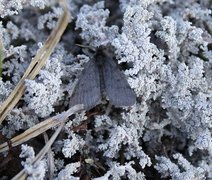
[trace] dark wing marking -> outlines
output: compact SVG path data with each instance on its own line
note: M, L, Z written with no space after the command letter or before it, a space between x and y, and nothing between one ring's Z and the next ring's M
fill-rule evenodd
M91 59L86 65L80 76L70 100L70 106L73 106L77 104L84 104L84 108L87 110L97 105L101 101L100 82L99 73L98 68L95 63L94 60Z
M105 85L105 90L110 102L114 105L119 107L120 106L130 106L136 103L136 97L134 92L131 88L126 79L124 75L120 70L115 62L111 59L107 58L108 59L104 59L103 73Z

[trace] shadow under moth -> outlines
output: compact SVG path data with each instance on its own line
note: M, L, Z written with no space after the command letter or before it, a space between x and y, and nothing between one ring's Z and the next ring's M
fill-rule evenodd
M116 107L129 106L133 105L136 101L136 97L134 92L131 88L126 79L124 75L119 68L117 63L112 58L108 56L107 52L106 52L101 49L98 49L94 57L87 62L83 70L75 87L72 95L70 101L70 106L73 106L77 104L84 104L85 111L86 110L90 109L99 104L103 98L109 99L109 102Z

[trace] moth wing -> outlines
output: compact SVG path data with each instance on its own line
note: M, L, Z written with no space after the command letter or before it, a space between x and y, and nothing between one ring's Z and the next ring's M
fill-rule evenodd
M110 102L114 105L118 107L121 106L130 106L136 103L136 96L134 92L131 88L127 81L125 76L124 75L120 70L117 65L113 60L114 59L105 59L104 65L103 68L103 73L105 85L105 90Z
M90 109L98 104L101 100L100 81L99 73L98 68L94 61L94 60L91 59L86 65L80 76L78 81L74 89L74 91L71 97L69 105L72 106L79 104L84 104L84 108L87 110Z

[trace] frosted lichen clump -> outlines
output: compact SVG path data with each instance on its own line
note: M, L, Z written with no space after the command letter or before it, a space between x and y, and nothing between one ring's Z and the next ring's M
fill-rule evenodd
M34 110L36 114L40 117L45 117L49 115L54 111L53 104L57 101L59 100L62 95L60 89L61 83L62 83L61 79L62 73L60 63L60 59L62 59L62 55L59 57L52 57L47 63L45 67L45 69L41 70L40 74L38 78L38 82L37 82L33 80L27 80L26 83L26 93L24 98L29 108Z
M26 160L21 163L23 165L24 169L27 173L28 174L28 178L29 180L33 180L36 179L41 180L45 178L46 171L47 169L47 165L45 160L41 160L38 164L38 162L33 164L33 160L35 157L35 153L32 147L26 145L22 145L21 149L22 151L20 155L20 158L26 158Z
M83 111L70 118L57 140L52 147L52 154L51 165L47 156L38 164L32 164L31 162L38 150L44 146L42 137L36 137L30 140L30 146L22 145L20 157L26 159L13 162L22 164L30 179L47 179L51 176L55 179L94 179L98 180L109 179L160 179L164 178L173 179L212 179L212 73L212 21L211 0L200 1L196 0L179 1L162 0L123 0L117 1L67 0L68 6L72 15L69 26L46 64L35 79L25 81L25 92L22 98L0 126L0 133L9 138L14 136L52 115L63 112L69 108L69 100L72 92L85 64L95 56L95 50L100 47L108 50L108 55L116 61L137 96L136 103L130 107L116 108L106 101L89 111ZM63 12L54 0L48 1L32 0L6 1L2 0L0 4L0 38L3 45L4 58L0 78L0 105L4 102L23 75L32 58L36 55L40 42L44 42L51 30L55 27L59 17ZM0 178L15 176L19 171L15 169L12 174L0 167ZM48 130L47 135L51 136L52 132ZM49 167L53 164L54 168Z

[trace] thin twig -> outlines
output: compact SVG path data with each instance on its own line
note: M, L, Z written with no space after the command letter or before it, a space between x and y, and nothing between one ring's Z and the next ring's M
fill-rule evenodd
M69 110L55 116L47 119L32 127L21 134L15 137L10 140L10 145L13 147L17 146L37 136L41 134L49 129L53 128L57 126L61 123L61 120L66 119L75 112L74 113L79 111L82 110L82 106L77 105L69 109ZM8 142L7 144L6 142L0 145L0 153L9 150Z
M3 52L3 43L1 38L0 40L0 78L2 76L3 62L4 57Z

